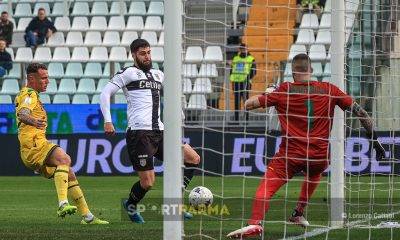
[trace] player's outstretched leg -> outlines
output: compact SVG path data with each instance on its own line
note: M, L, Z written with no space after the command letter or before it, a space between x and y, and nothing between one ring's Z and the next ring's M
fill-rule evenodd
M109 222L107 221L102 220L96 217L91 213L89 209L83 193L81 189L77 179L72 169L70 167L68 179L69 180L68 185L68 194L70 198L72 198L82 216L81 224L109 224Z
M58 198L59 202L59 207L57 211L57 215L62 218L67 215L71 215L76 213L77 207L69 204L67 196L68 184L68 178L71 161L70 157L59 147L56 147L51 153L45 163L48 166L52 167L56 167L54 174L54 180Z
M200 156L193 149L190 145L186 144L183 145L184 162L185 166L184 171L183 181L184 185L184 189L186 189L192 179L194 175L194 173L200 162ZM188 220L194 217L193 216L190 212L183 211L183 213L184 219Z

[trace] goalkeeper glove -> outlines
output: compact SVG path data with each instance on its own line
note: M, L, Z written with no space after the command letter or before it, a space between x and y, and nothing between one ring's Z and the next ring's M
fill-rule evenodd
M385 150L382 145L377 139L377 135L375 131L372 131L372 133L367 133L367 137L372 141L372 144L370 146L370 150L372 150L371 147L373 147L375 149L376 153L376 160L379 161L385 158Z

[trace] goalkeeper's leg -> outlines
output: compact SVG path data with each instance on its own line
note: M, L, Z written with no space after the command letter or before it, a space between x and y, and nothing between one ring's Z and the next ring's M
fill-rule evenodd
M184 162L185 166L183 180L185 190L186 189L193 177L195 169L199 165L200 161L200 156L193 149L190 145L186 144L183 145Z

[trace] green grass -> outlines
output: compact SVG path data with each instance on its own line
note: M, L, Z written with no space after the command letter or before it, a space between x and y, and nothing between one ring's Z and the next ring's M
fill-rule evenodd
M71 216L61 220L56 217L57 200L54 188L53 181L36 176L34 177L0 177L0 239L86 239L162 239L162 217L155 212L143 212L146 224L140 225L134 224L126 220L120 206L121 199L126 197L132 183L137 180L137 176L129 177L78 177L92 211L97 216L108 220L112 223L107 226L79 226L80 216ZM240 227L242 223L241 218L249 218L251 207L251 198L254 194L259 180L254 178L226 177L222 183L222 178L214 177L195 177L190 187L203 184L212 190L215 196L215 203L220 207L225 204L221 222L221 215L196 215L191 221L185 222L185 232L189 239L208 239L195 235L200 233L216 239L224 239L227 233ZM278 192L266 217L264 239L282 239L286 231L286 237L296 236L306 233L303 229L283 222L290 214L296 202L300 189L301 178L296 178ZM345 228L318 235L306 239L400 239L400 229L379 229ZM351 177L351 188L351 199L348 212L354 214L361 214L370 212L371 177ZM323 181L317 190L309 207L307 217L311 224L327 226L329 217L329 211L326 198L328 190L327 185ZM380 202L387 204L390 186L388 177L375 177L374 204L373 212L387 213L387 205L380 206ZM160 204L162 196L162 177L157 177L156 185L153 190L149 192L143 202L148 206ZM393 192L394 205L398 203L399 190ZM394 183L393 189L400 189L400 183ZM392 221L400 221L397 214ZM371 223L375 225L382 220L375 220ZM223 203L219 197L223 194L225 198ZM399 207L395 206L393 211L400 211ZM312 231L315 227L310 227L307 231ZM289 194L285 199L285 192ZM229 199L234 196L238 199Z

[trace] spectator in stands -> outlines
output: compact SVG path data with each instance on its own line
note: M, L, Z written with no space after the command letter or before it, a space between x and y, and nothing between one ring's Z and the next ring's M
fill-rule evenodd
M255 59L247 50L246 45L242 43L239 48L237 55L235 55L232 61L231 68L230 80L232 83L234 94L235 116L235 121L239 121L239 111L242 99L244 103L249 97L249 92L251 89L251 82L252 78L256 75L256 66ZM248 114L245 114L247 120L248 118Z
M0 37L5 39L7 47L8 46L12 43L12 37L14 26L13 22L12 22L8 19L8 15L9 16L7 11L3 11L1 14L0 21Z
M26 46L29 47L36 47L39 45L44 43L46 38L47 40L53 33L57 31L55 27L53 22L49 20L46 16L46 13L44 8L39 8L38 12L38 16L32 19L25 31L25 36Z
M0 38L0 77L3 77L6 73L8 71L12 69L12 58L10 54L6 50L6 40L2 38Z

